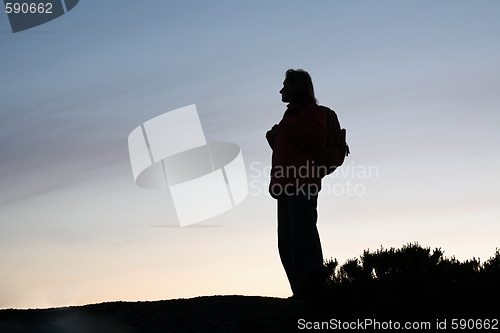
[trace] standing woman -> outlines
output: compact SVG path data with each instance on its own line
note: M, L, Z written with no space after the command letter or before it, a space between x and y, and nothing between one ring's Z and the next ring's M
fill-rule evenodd
M271 178L269 189L271 196L277 200L278 238L279 254L293 293L293 298L302 299L317 298L319 289L319 272L323 265L323 255L317 225L317 197L321 187L321 177L315 169L313 157L318 149L325 146L327 137L326 128L326 113L318 106L315 96L311 77L305 70L288 70L280 92L283 103L289 103L281 121L265 134L272 151L272 159Z

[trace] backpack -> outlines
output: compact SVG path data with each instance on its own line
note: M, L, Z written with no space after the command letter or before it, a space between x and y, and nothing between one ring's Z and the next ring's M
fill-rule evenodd
M327 141L325 146L316 152L315 161L321 178L334 172L336 168L342 165L346 156L350 154L349 146L346 142L346 130L341 127L336 114L333 110L325 106L319 106L327 113Z

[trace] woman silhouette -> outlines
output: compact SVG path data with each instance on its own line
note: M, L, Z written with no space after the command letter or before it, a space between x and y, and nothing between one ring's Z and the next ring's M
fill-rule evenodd
M316 170L313 157L316 151L325 145L327 137L326 128L326 114L317 104L311 77L306 71L289 69L286 74L281 91L282 101L289 104L281 121L265 134L272 151L272 164L269 191L273 198L277 199L278 241L279 254L293 293L293 298L302 299L318 298L320 283L320 271L323 266L323 255L317 225L317 195L321 188L321 177Z

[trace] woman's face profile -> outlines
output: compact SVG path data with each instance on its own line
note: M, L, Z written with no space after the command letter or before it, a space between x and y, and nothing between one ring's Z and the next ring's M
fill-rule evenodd
M282 101L286 103L290 103L292 100L293 92L293 88L289 80L285 79L283 83L283 87L280 91L280 93L282 96Z

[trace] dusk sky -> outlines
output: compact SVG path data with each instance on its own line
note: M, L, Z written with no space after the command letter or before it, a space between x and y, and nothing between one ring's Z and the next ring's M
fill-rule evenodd
M267 192L271 151L265 139L266 131L279 122L286 107L279 94L287 68L303 68L311 74L319 103L336 110L352 152L341 169L323 180L324 189L318 201L319 229L325 258L337 258L340 263L362 254L365 249L400 247L412 241L433 249L439 246L447 257L488 259L500 245L500 130L500 0L395 1L178 1L82 0L74 9L59 18L29 30L12 33L6 13L0 15L0 308L27 308L78 305L110 301L154 300L226 294L290 297L291 293L277 250L276 203ZM234 142L241 147L250 190L245 200L229 212L181 229L169 191L138 188L132 175L127 138L136 127L157 115L195 103L207 142Z

